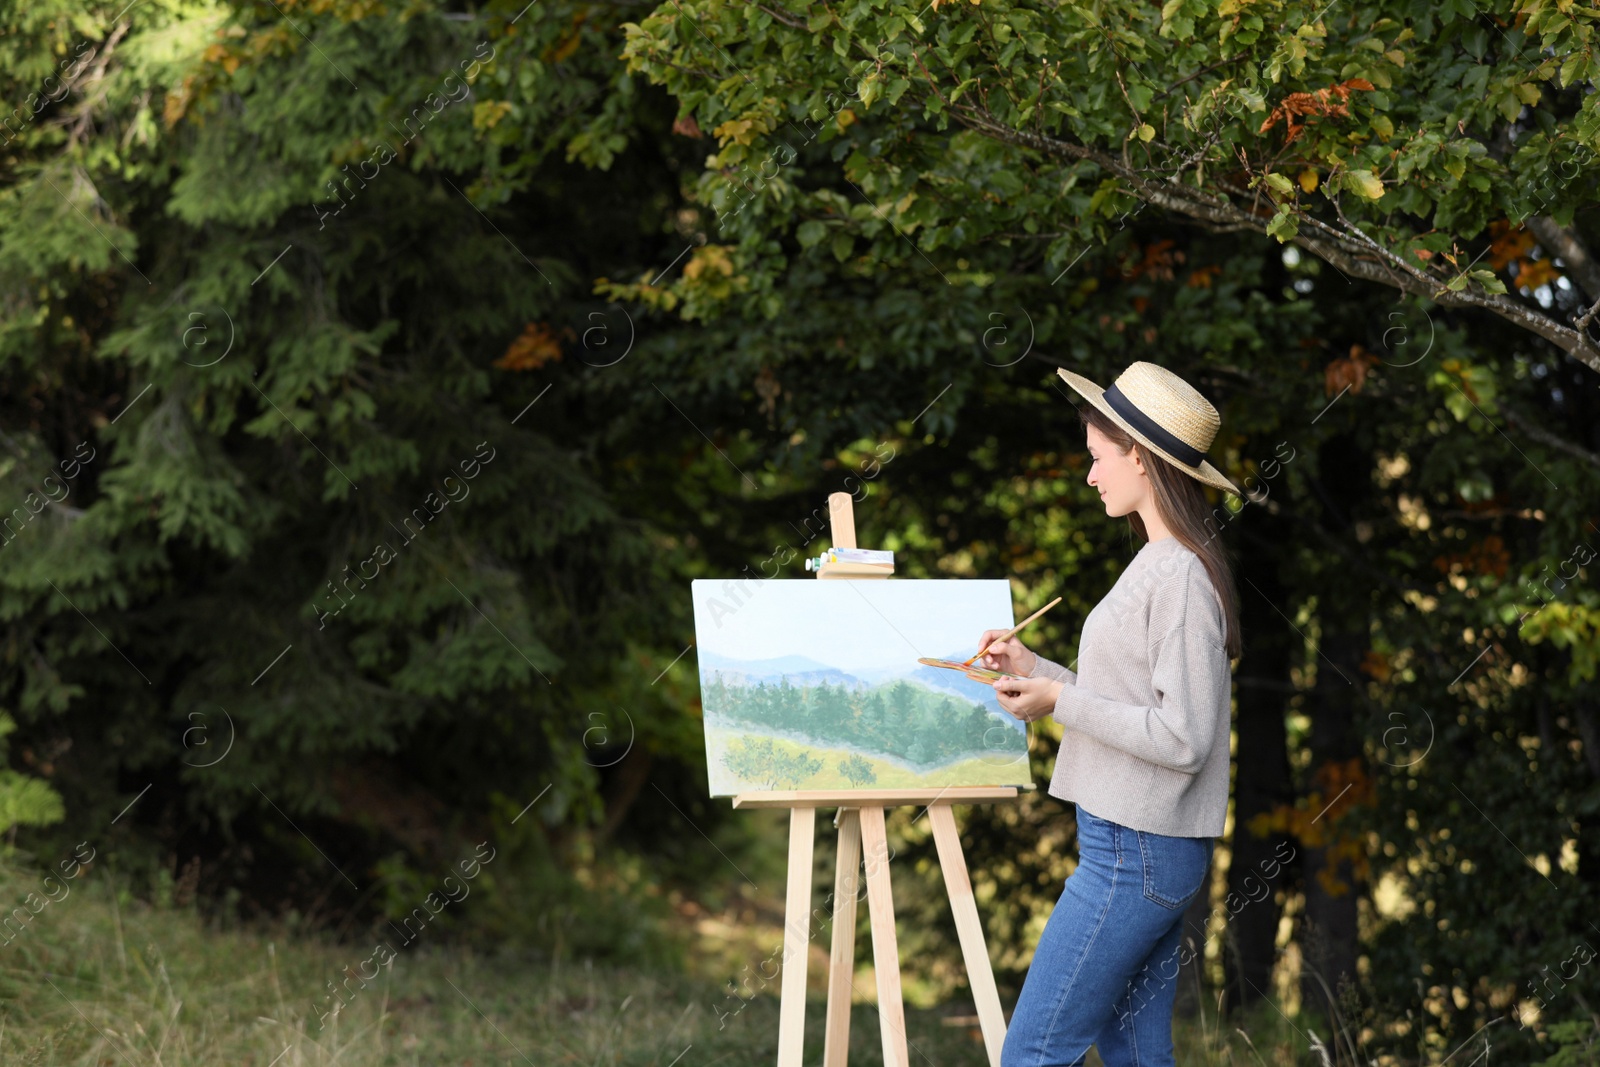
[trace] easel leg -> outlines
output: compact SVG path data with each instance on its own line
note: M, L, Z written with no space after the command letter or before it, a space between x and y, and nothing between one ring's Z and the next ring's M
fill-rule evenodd
M839 812L838 828L837 867L833 900L833 927L829 974L823 1067L845 1067L848 1057L852 986L861 846L861 828L859 814L855 809L844 809Z
M869 908L877 985L884 1067L909 1067L908 1052L890 875L884 811L881 807L860 808L862 843L865 851Z
M790 812L790 828L778 1047L778 1067L800 1067L803 1053L805 1001L813 864L815 808L792 808Z
M991 1067L999 1067L1006 1026L986 947L984 935L951 806L934 804L929 809L929 816L955 921L969 979Z

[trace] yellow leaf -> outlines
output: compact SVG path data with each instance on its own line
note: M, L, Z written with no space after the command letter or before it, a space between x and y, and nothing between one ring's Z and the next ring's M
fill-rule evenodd
M472 121L474 129L492 129L512 108L512 104L507 101L480 101L473 106Z
M1137 133L1141 141L1148 142L1154 138L1156 131L1152 125L1146 123L1141 125L1138 129Z
M1345 178L1347 187L1367 198L1375 200L1381 198L1384 194L1383 185L1380 179L1369 170L1356 170L1347 172Z
M206 49L202 55L202 61L217 63L230 75L236 72L241 62L241 56L224 45L220 44L213 44Z
M1313 192L1318 187L1319 181L1319 176L1317 171L1313 168L1307 167L1298 175L1298 181L1300 186L1304 192L1309 193Z
M1388 59L1395 65L1403 68L1405 64L1405 53L1397 49L1384 52L1384 56Z
M725 277L732 276L734 267L726 246L707 245L695 251L682 273L687 280L694 280L710 272L719 273Z
M751 120L745 119L731 120L716 127L713 132L722 144L727 144L730 140L741 145L749 145L753 138L752 132L754 124Z
M166 95L163 108L163 120L169 129L184 117L190 101L190 89L193 79L192 75L184 79L180 87L173 91L169 91Z
M836 120L839 128L841 131L848 127L856 121L856 117L850 109L846 108L839 112Z

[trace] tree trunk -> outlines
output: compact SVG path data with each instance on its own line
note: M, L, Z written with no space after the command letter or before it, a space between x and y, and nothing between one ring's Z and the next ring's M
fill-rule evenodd
M1578 857L1577 876L1585 888L1584 897L1590 900L1600 900L1600 819L1591 816L1581 820L1576 836ZM1600 784L1600 710L1593 701L1577 700L1573 710L1586 764L1597 784ZM1600 918L1589 923L1589 929L1580 928L1577 933L1586 938L1600 934ZM1600 936L1587 942L1593 946Z
M1326 813L1313 816L1313 826L1329 844L1303 847L1305 912L1299 939L1302 955L1301 993L1304 1010L1327 1015L1331 1029L1339 1004L1342 985L1355 982L1358 950L1358 902L1360 893L1348 860L1331 857L1331 844L1341 835L1337 820L1350 801L1341 788L1326 790L1318 786L1319 805ZM1314 774L1360 756L1361 750L1355 729L1356 713L1362 699L1357 665L1366 639L1353 633L1330 634L1325 630L1320 649L1318 678L1313 691L1315 711L1311 737Z
M1277 956L1276 941L1281 912L1275 893L1289 882L1280 862L1288 853L1288 835L1272 832L1259 837L1249 829L1253 818L1293 802L1294 791L1287 749L1285 706L1293 691L1290 675L1293 632L1278 613L1287 603L1276 560L1269 553L1289 541L1265 521L1252 531L1251 544L1259 550L1252 554L1249 583L1241 583L1241 608L1244 649L1237 674L1236 771L1224 960L1225 1002L1229 1011L1252 1004L1268 993Z
M647 781L653 761L648 751L638 747L631 747L612 772L604 790L604 818L595 835L597 844L609 840L624 821Z
M1341 566L1319 567L1317 613L1322 633L1314 654L1316 681L1311 694L1312 729L1310 737L1312 781L1303 784L1317 807L1300 834L1303 846L1305 911L1299 937L1302 959L1300 989L1304 1011L1325 1014L1331 1033L1330 1046L1341 1037L1335 1027L1343 985L1355 983L1358 951L1358 903L1361 893L1348 860L1338 859L1333 848L1349 830L1339 827L1343 814L1366 790L1357 787L1367 780L1357 723L1363 718L1366 700L1360 665L1369 640L1370 591L1350 579ZM1344 435L1325 441L1319 451L1317 472L1309 482L1322 505L1319 526L1358 555L1362 550L1355 529L1371 495L1373 456L1353 436Z

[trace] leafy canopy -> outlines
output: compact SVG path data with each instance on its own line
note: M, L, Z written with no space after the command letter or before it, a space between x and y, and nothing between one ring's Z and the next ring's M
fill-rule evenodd
M860 240L885 247L908 240L921 255L965 241L1047 240L1046 269L1054 275L1145 204L1215 231L1256 231L1305 248L1342 271L1454 306L1483 307L1560 346L1600 372L1600 350L1587 332L1593 313L1574 323L1572 301L1483 259L1496 220L1535 226L1547 257L1565 256L1566 289L1600 302L1600 278L1570 224L1591 190L1582 177L1600 147L1600 96L1590 91L1595 8L1562 0L1409 0L1168 0L1160 9L1132 0L1090 4L849 2L793 11L781 4L667 3L628 29L628 65L670 88L683 112L720 141L699 190L752 271L777 269L782 255L758 239L760 217L796 221L803 244L830 239L841 258ZM827 144L862 202L789 181L783 168L811 141Z

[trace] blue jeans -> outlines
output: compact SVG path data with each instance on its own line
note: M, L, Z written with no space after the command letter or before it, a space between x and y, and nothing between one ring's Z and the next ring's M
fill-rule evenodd
M1179 942L1185 909L1204 883L1213 847L1213 839L1175 837L1139 831L1097 817L1080 806L1077 810L1080 863L1070 877L1042 935L1008 1029L1001 1059L1002 1067L1079 1067L1094 1044L1107 1067L1170 1067L1173 1063L1171 1021L1179 968Z

